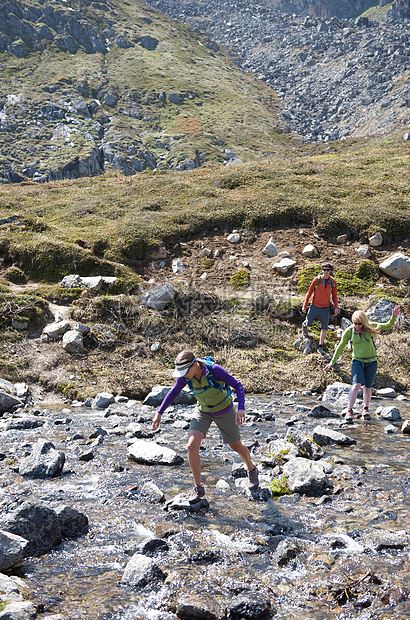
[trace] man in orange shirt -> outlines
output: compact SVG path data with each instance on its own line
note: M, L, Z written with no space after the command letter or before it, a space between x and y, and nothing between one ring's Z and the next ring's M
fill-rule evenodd
M330 298L331 294L334 307L334 313L335 317L339 313L337 295L337 287L335 279L331 276L332 266L328 263L322 264L322 274L314 278L306 295L302 308L302 311L305 315L310 297L313 295L312 303L307 314L306 320L303 322L302 333L304 337L308 337L308 332L307 327L311 325L316 318L320 319L321 325L321 329L318 352L323 355L325 354L323 347L328 328L330 312Z

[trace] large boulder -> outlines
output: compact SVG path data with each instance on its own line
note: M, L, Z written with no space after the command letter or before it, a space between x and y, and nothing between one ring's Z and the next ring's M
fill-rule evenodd
M21 399L14 395L10 394L5 391L0 389L0 415L4 414L4 413L9 411L17 405L22 405L23 403Z
M396 304L393 302L384 298L381 298L374 307L369 310L367 314L371 321L382 323L389 321L392 315L392 311Z
M326 476L323 466L320 463L303 458L293 458L284 465L283 472L286 476L287 483L291 492L303 494L310 496L321 496L333 487L332 481Z
M322 446L333 444L345 446L348 446L356 443L356 439L352 439L340 432L329 428L324 426L318 425L320 426L315 427L312 433L313 440L319 445Z
M168 285L163 285L163 286L155 288L147 292L141 296L141 302L148 307L158 311L163 309L170 303L174 300L175 296L175 291L172 286Z
M29 542L24 552L25 556L39 556L50 551L53 547L61 541L62 536L60 524L56 512L50 508L33 502L24 502L15 510L0 519L0 528L24 538Z
M154 442L146 441L139 439L133 439L128 449L128 458L139 463L150 465L155 465L159 464L166 465L175 465L183 463L183 458L173 450L164 446L160 446Z
M343 410L347 406L348 402L348 394L350 390L351 385L339 382L335 382L334 384L328 385L322 397L322 402L331 405L336 409Z
M88 532L88 520L87 516L76 509L66 505L58 507L55 511L60 525L62 536L68 539L74 539Z
M34 445L31 454L22 460L19 467L19 474L26 477L43 479L58 476L62 471L65 461L65 457L64 452L56 450L54 444L43 439L39 439Z
M395 253L389 257L379 265L380 270L387 274L387 275L396 279L401 280L410 278L410 258L401 253Z
M155 407L159 407L170 390L171 388L163 386L158 385L153 387L150 393L146 397L143 402L143 404ZM195 397L189 389L185 387L176 398L172 404L179 405L192 405L196 403Z
M64 350L68 353L72 354L79 353L84 351L84 347L83 336L79 331L75 330L68 330L63 336L62 345Z
M28 544L28 540L18 535L12 533L8 531L0 530L0 571L4 571L20 563L23 558L25 557Z
M61 338L64 334L66 332L70 329L70 322L66 320L62 320L64 321L55 322L48 325L43 329L43 335L47 336L50 338L57 340Z

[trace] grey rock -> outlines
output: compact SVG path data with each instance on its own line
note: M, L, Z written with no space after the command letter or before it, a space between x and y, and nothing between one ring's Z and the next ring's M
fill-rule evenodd
M24 502L18 508L0 519L0 528L22 537L29 541L25 551L25 556L38 556L50 551L54 545L58 544L61 540L61 529L56 512L50 508L33 502Z
M266 620L272 617L272 607L270 599L260 594L253 592L246 593L246 591L234 598L227 608L228 616L230 620Z
M158 45L159 41L156 39L152 37L148 36L144 36L140 38L140 43L142 47L150 51L151 51L155 50Z
M69 539L74 539L88 532L88 517L76 509L69 506L64 505L58 507L55 511L60 525L62 536Z
M369 310L367 314L371 321L382 323L387 322L391 317L392 311L396 304L393 302L384 298L383 298L378 301L374 307Z
M292 271L294 266L296 265L296 261L292 259L288 258L283 258L282 260L277 263L272 264L272 269L283 275L286 275Z
M91 405L93 408L100 409L106 409L110 404L114 403L114 395L111 393L105 392L101 392L103 393L98 393L96 397L93 400Z
M164 386L157 385L153 387L151 391L146 397L143 402L144 405L155 407L159 407L170 390L171 388ZM196 402L195 396L192 394L188 388L184 388L180 393L175 400L173 404L178 405L182 405L187 406L195 404Z
M66 332L70 329L70 322L65 320L61 321L47 325L43 330L43 335L47 335L50 338L57 340L61 338L64 334Z
M131 460L149 465L156 465L160 464L165 465L177 465L183 463L183 458L173 450L164 446L160 446L154 442L145 441L141 439L133 439L131 444L128 449L128 458Z
M302 251L302 255L309 258L310 257L314 257L318 255L319 253L316 247L311 244L307 244Z
M360 245L356 250L360 257L367 259L371 257L371 251L369 246L367 245Z
M23 580L16 576L7 576L0 573L0 599L4 601L6 599L9 603L14 602L22 601L28 597L29 592L26 584Z
M348 394L352 385L336 382L328 386L327 387L322 397L322 402L329 404L336 408L340 410L347 406L348 400Z
M81 333L75 330L68 330L63 336L62 344L63 348L66 352L71 354L80 353L84 351L84 346L83 337Z
M280 459L287 461L295 457L302 456L297 446L285 439L276 439L269 443L269 451L271 455Z
M3 611L0 611L0 620L31 620L37 616L37 608L32 602L28 601L23 601L19 602L14 602L7 605L6 606Z
M397 394L394 388L381 388L383 389L376 390L376 394L378 397L387 398L396 398Z
M148 307L158 311L163 309L170 303L174 300L176 294L174 288L170 285L164 285L149 291L141 296L141 302Z
M313 440L309 437L304 434L300 431L296 429L288 429L286 436L287 441L293 444L298 448L300 453L306 458L314 460L319 460L325 455L319 443L313 435Z
M197 513L203 510L207 510L209 507L209 503L206 497L197 502L193 504L189 504L189 498L188 494L180 493L170 500L165 503L165 509L169 511L169 510L182 511Z
M214 597L207 594L201 595L187 595L183 597L183 600L179 601L176 610L177 617L181 620L220 620L225 617L225 611Z
M320 425L313 429L312 436L314 441L321 446L329 445L334 444L338 445L347 446L357 443L355 439L352 439L340 432Z
M228 242L232 244L236 244L240 242L241 238L241 235L238 233L232 233L228 235L227 240Z
M20 563L25 556L25 553L29 542L24 538L20 536L4 530L0 530L0 571L4 571Z
M34 445L31 454L22 460L19 466L19 475L31 478L43 479L48 478L55 477L61 474L65 461L65 456L64 452L56 450L53 443L40 438Z
M154 482L148 481L143 485L141 489L139 498L143 501L153 504L161 503L165 501L165 495Z
M313 408L307 413L307 417L316 418L339 418L340 416L339 414L332 412L330 409L320 404L318 405L317 405Z
M379 408L375 413L379 413L381 418L387 420L393 421L402 419L401 416L400 411L397 407L391 406L387 406L389 407L382 407L379 412Z
M372 247L380 247L383 243L383 236L381 232L377 232L369 238L369 245Z
M402 425L401 430L402 433L405 434L410 434L410 420L405 420Z
M283 471L287 476L287 481L289 488L292 493L298 493L313 496L323 495L327 491L333 487L332 481L325 475L323 468L320 463L303 458L293 458L284 465Z
M45 424L45 421L31 416L29 417L8 419L3 429L7 431L10 430L29 430L41 427Z
M389 276L399 280L410 278L410 258L399 252L392 255L381 263L380 262L379 269Z
M273 555L273 559L277 562L280 567L286 566L290 561L295 559L299 555L312 548L315 545L309 541L295 537L291 537L280 541Z
M263 253L270 257L274 257L278 255L278 251L275 244L273 237L271 237L265 246L263 250Z
M14 407L18 405L22 405L23 401L16 396L8 393L0 389L0 415L1 415L9 411Z
M154 583L164 581L167 576L152 559L142 554L135 553L126 565L121 581L123 585L131 586L135 588L141 588Z
M385 426L383 430L385 434L393 434L397 432L397 428L393 425L391 424L389 424Z

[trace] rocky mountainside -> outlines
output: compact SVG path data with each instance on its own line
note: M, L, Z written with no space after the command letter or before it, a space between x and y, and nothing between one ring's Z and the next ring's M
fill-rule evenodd
M296 132L307 142L336 140L349 136L364 136L372 134L382 134L403 129L410 125L410 90L408 78L410 69L410 2L405 0L387 3L383 0L378 3L362 0L351 1L315 0L212 0L203 3L192 0L149 0L150 4L175 19L182 20L230 49L238 65L272 87L283 101L284 107L282 112L288 131Z
M219 48L217 44L182 24L173 22L141 1L109 0L7 0L2 2L0 17L0 182L16 182L29 179L40 181L94 175L112 167L129 176L143 170L165 169L190 170L207 161L231 161L237 156L244 161L272 150L278 139L278 99L269 88L249 75L245 76Z

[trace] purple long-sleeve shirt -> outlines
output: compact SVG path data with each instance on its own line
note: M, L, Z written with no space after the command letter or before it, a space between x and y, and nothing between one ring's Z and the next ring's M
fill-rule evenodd
M226 383L234 389L237 396L238 404L238 410L245 410L245 397L243 385L218 364L213 364L212 368L215 379ZM179 377L172 388L168 393L158 409L157 413L162 414L173 402L187 384L184 377ZM211 415L218 416L228 412L232 408L233 404L231 403L228 407L216 413L208 414ZM201 379L206 373L207 369L204 367L201 374Z

